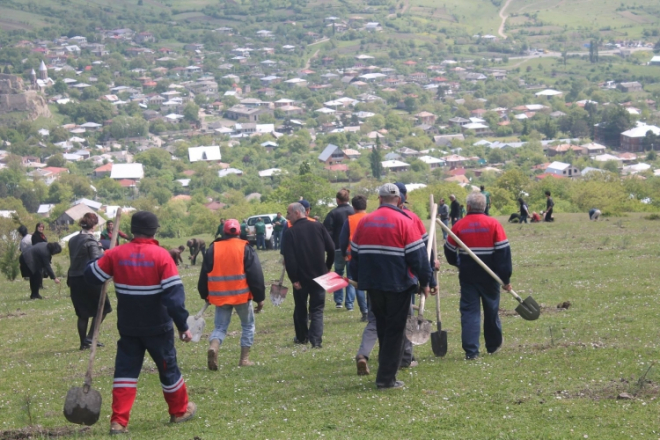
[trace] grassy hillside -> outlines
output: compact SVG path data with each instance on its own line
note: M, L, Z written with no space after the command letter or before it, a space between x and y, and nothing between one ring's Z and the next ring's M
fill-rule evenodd
M524 296L531 294L545 307L539 321L525 322L512 312L516 302L503 293L501 314L505 338L503 352L467 363L460 348L457 271L444 264L440 280L444 327L449 330L449 352L444 359L435 358L428 344L415 349L420 367L399 373L407 388L401 392L386 393L375 391L374 376L357 377L353 360L363 327L358 313L335 309L328 297L323 350L311 350L292 345L292 301L289 297L280 309L269 304L257 318L257 334L252 357L258 364L251 368L238 368L240 325L235 315L220 355L220 372L207 372L205 365L205 344L177 344L179 360L193 400L200 405L195 421L175 427L167 425L166 408L153 362L145 361L130 427L133 439L179 439L228 437L233 438L428 438L513 439L620 438L627 437L656 438L660 373L654 362L660 354L657 326L658 306L655 274L660 233L656 223L635 215L591 223L585 214L557 214L555 224L505 225L514 256L513 286ZM29 302L27 282L0 282L0 349L4 353L0 383L0 410L4 418L0 430L34 429L38 424L49 432L63 429L62 407L67 388L82 383L88 355L77 350L74 313L64 287L59 294L52 282L46 281L45 301ZM104 398L101 420L85 438L106 438L113 372L116 313L110 314L100 337L107 345L98 352L94 385ZM187 307L194 312L202 305L195 291L197 268L181 268L188 296ZM260 252L268 283L279 276L278 256L272 252ZM573 304L568 310L556 310L555 305L568 300ZM212 315L207 311L206 334L212 327ZM636 397L631 400L616 400L624 392ZM434 315L433 301L429 302L429 317ZM10 433L0 432L0 438L9 438Z

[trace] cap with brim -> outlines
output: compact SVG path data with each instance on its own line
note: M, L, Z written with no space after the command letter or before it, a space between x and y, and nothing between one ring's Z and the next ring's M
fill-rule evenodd
M395 182L395 184L399 189L401 200L403 203L407 203L407 190L406 185L400 182Z
M390 183L387 183L380 187L379 192L379 196L383 197L395 196L400 197L400 192L398 187L394 184Z

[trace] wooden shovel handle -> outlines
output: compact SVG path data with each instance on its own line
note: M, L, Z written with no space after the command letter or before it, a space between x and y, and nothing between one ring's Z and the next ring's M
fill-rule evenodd
M496 281L502 286L505 285L501 279L466 245L445 225L438 219L436 222L440 225L443 230L448 233L461 248L476 262ZM509 291L519 303L523 303L522 299L513 289Z
M101 320L103 315L104 306L107 293L107 287L110 281L110 279L103 284L99 301L97 308L97 311L93 333L93 337L90 349L90 356L83 386L83 391L86 393L91 389L93 365L96 351ZM116 239L119 229L119 223L121 215L121 209L118 209L116 213L112 234L112 238L110 245L110 250L114 247L117 241Z
M439 297L439 280L438 271L434 271L434 267L432 267L433 275L436 279L436 293L435 297L436 303L436 318L437 322L441 322L440 302ZM437 230L434 230L433 236L429 236L429 241L431 242L431 246L433 253L437 259L438 258L437 247L437 242L436 238L437 234ZM430 206L432 211L437 213L437 209L438 205L434 203L433 194L430 194ZM435 222L431 222L434 226Z
M282 270L281 275L279 281L279 286L282 286L285 274L285 270L286 270L284 262L282 264Z

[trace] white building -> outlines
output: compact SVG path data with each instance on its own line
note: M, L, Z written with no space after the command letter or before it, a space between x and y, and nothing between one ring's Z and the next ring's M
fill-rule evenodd
M199 147L191 147L188 149L189 157L190 162L193 163L199 161L220 161L221 157L220 146L201 146Z

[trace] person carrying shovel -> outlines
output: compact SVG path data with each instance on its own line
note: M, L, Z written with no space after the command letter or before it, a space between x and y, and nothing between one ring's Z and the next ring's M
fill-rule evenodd
M222 238L216 239L207 250L198 281L198 290L202 299L216 306L215 319L215 328L209 338L210 343L207 355L208 369L214 371L218 369L218 350L225 338L233 309L238 314L242 325L241 352L239 366L250 366L254 364L249 360L249 352L254 340L255 324L254 314L263 308L265 296L265 286L262 268L256 252L245 240L240 239L241 227L237 219L230 219L225 222ZM256 311L252 307L252 300L257 304Z
M379 345L379 366L376 379L377 389L401 389L404 385L402 381L396 380L396 374L402 361L406 323L409 313L412 296L418 289L418 281L424 295L428 295L430 291L431 268L428 262L424 242L410 216L398 207L401 198L399 189L395 184L387 183L379 189L380 207L360 220L354 233L351 243L350 273L360 289L366 290L369 298L369 307L376 319L376 328Z
M460 306L462 334L462 346L468 361L479 358L480 303L484 310L484 335L487 353L493 354L500 350L503 342L501 323L498 314L500 298L500 284L462 250L459 257L459 247L450 235L444 245L445 256L448 263L459 268L459 279L461 291ZM452 227L452 232L462 241L505 283L503 288L508 291L512 289L510 282L512 267L510 245L502 226L495 218L485 215L486 197L481 193L472 191L467 198L467 215Z
M136 395L138 379L146 350L157 366L164 397L169 407L170 423L180 423L192 419L197 409L196 404L188 400L187 389L177 363L172 320L176 326L180 337L185 343L193 338L187 324L188 313L184 304L185 294L183 284L174 262L166 249L162 248L154 238L159 225L157 217L152 213L140 210L131 217L131 233L135 236L131 242L112 249L86 267L84 274L87 283L99 285L113 277L118 303L117 325L120 336L117 346L112 394L113 398L110 435L127 433L130 414Z

